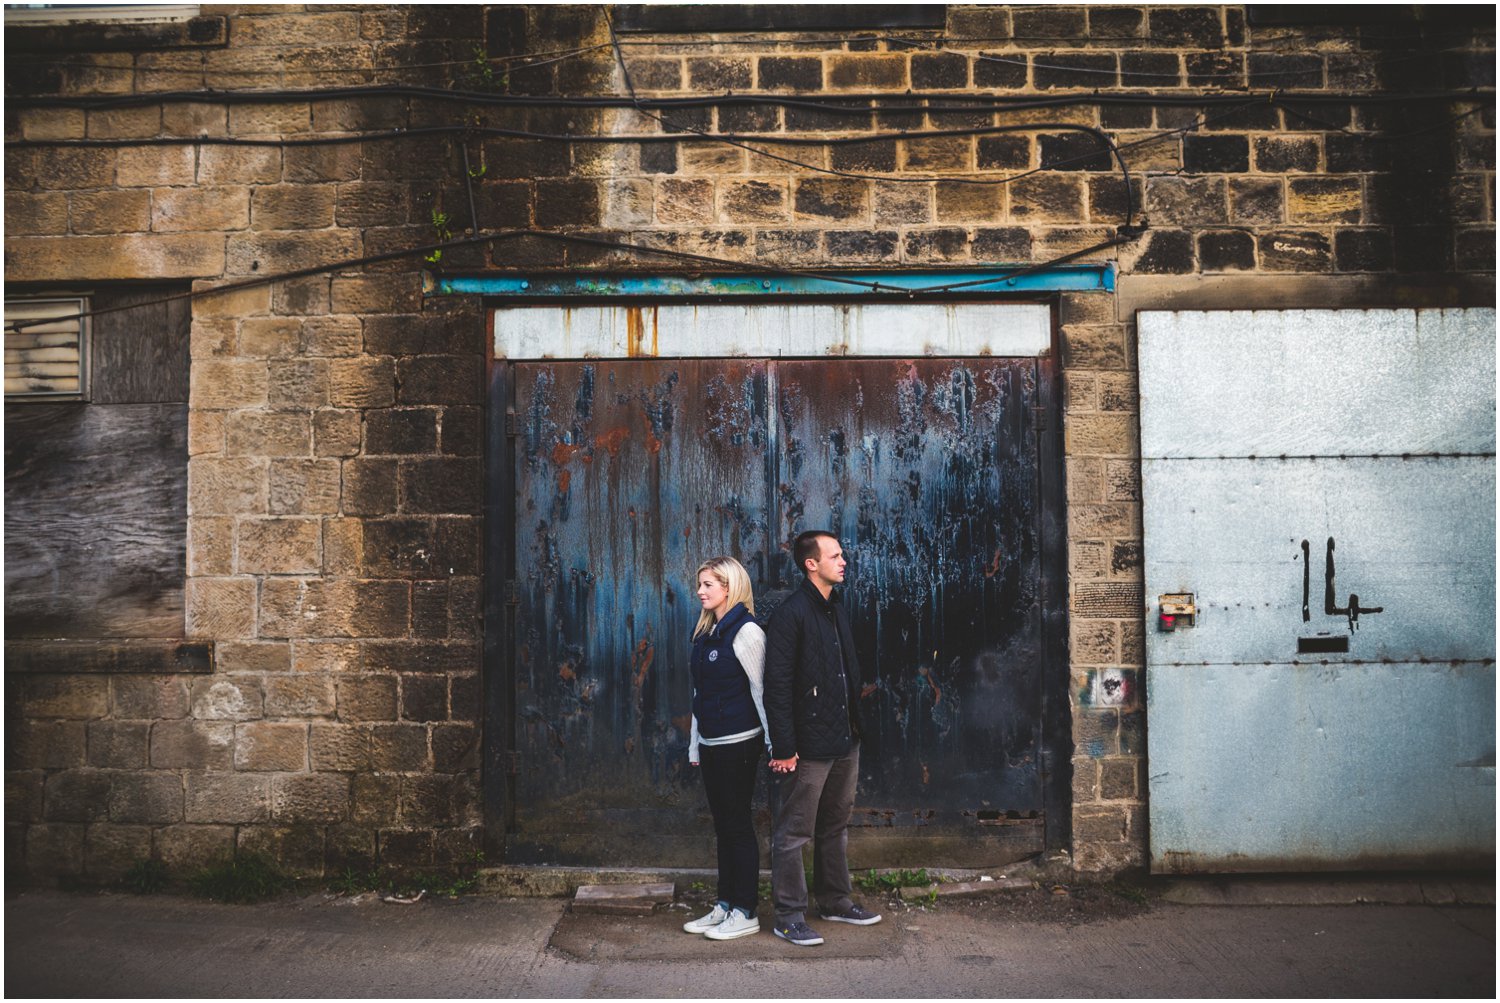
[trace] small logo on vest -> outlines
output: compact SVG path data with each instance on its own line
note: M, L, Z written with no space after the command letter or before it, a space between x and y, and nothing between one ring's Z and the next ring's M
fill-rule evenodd
M707 657L709 661L717 661L719 654L718 650L710 650Z

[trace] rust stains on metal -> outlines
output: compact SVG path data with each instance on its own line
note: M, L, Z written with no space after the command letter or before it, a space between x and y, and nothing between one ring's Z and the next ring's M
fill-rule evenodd
M648 452L654 455L659 454L662 446L662 441L652 431L648 429L646 439L646 444Z
M683 736L690 736L691 732L691 715L680 715L671 718L671 722L674 728Z
M993 578L999 570L1001 566L1002 560L1003 547L996 547L990 563L984 570L984 574L986 578Z
M598 436L595 440L595 446L604 448L611 456L618 456L622 445L629 437L629 428L623 426L611 430Z
M554 464L558 466L566 466L583 447L581 445L559 441L553 448L551 457Z
M643 640L638 643L632 658L632 670L634 674L634 685L638 687L643 685L654 657L654 649L648 641Z
M659 351L659 312L657 308L627 307L626 312L627 356L631 358L655 358ZM650 339L647 345L645 308L650 310Z

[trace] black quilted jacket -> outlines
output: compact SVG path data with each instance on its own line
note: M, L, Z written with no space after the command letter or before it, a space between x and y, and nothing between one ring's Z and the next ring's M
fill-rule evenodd
M764 702L770 732L773 758L831 759L846 754L859 733L857 700L863 683L847 614L839 602L826 600L807 579L774 611L767 625ZM846 679L838 646L846 652L851 678ZM851 731L851 709L855 717Z

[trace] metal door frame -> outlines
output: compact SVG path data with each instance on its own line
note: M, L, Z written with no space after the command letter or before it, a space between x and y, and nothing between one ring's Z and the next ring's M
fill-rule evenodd
M509 834L516 830L516 786L512 778L520 771L515 714L515 620L519 599L514 586L516 505L514 361L496 357L491 336L495 311L517 305L576 307L626 303L633 306L725 302L728 297L662 294L669 284L636 279L625 295L559 294L559 285L539 285L535 295L513 295L524 281L508 277L507 296L486 302L484 459L483 600L481 767L485 852L492 861L503 862ZM1044 845L1047 850L1070 848L1072 835L1072 719L1069 701L1071 682L1067 588L1067 530L1063 436L1061 345L1057 295L1011 299L979 292L943 297L945 303L1020 302L1050 308L1050 346L1034 358L1037 369L1037 480L1041 578L1041 645L1044 683L1041 708ZM795 291L782 282L753 299L766 304L816 299L841 303L911 302L906 295L830 295L826 286ZM1078 276L1072 274L1048 287L1028 282L1028 290L1078 288ZM1113 269L1095 271L1097 290L1113 288ZM567 277L569 291L589 287L577 275ZM587 363L589 358L559 358L558 363ZM444 292L480 292L484 289L451 287ZM806 361L837 361L837 357L813 356Z

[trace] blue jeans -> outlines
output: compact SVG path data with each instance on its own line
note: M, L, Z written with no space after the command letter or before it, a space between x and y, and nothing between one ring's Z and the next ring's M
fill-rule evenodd
M751 807L757 775L766 757L763 737L756 737L728 745L701 745L699 751L702 776L715 827L718 865L718 899L754 918L758 901L759 851Z

